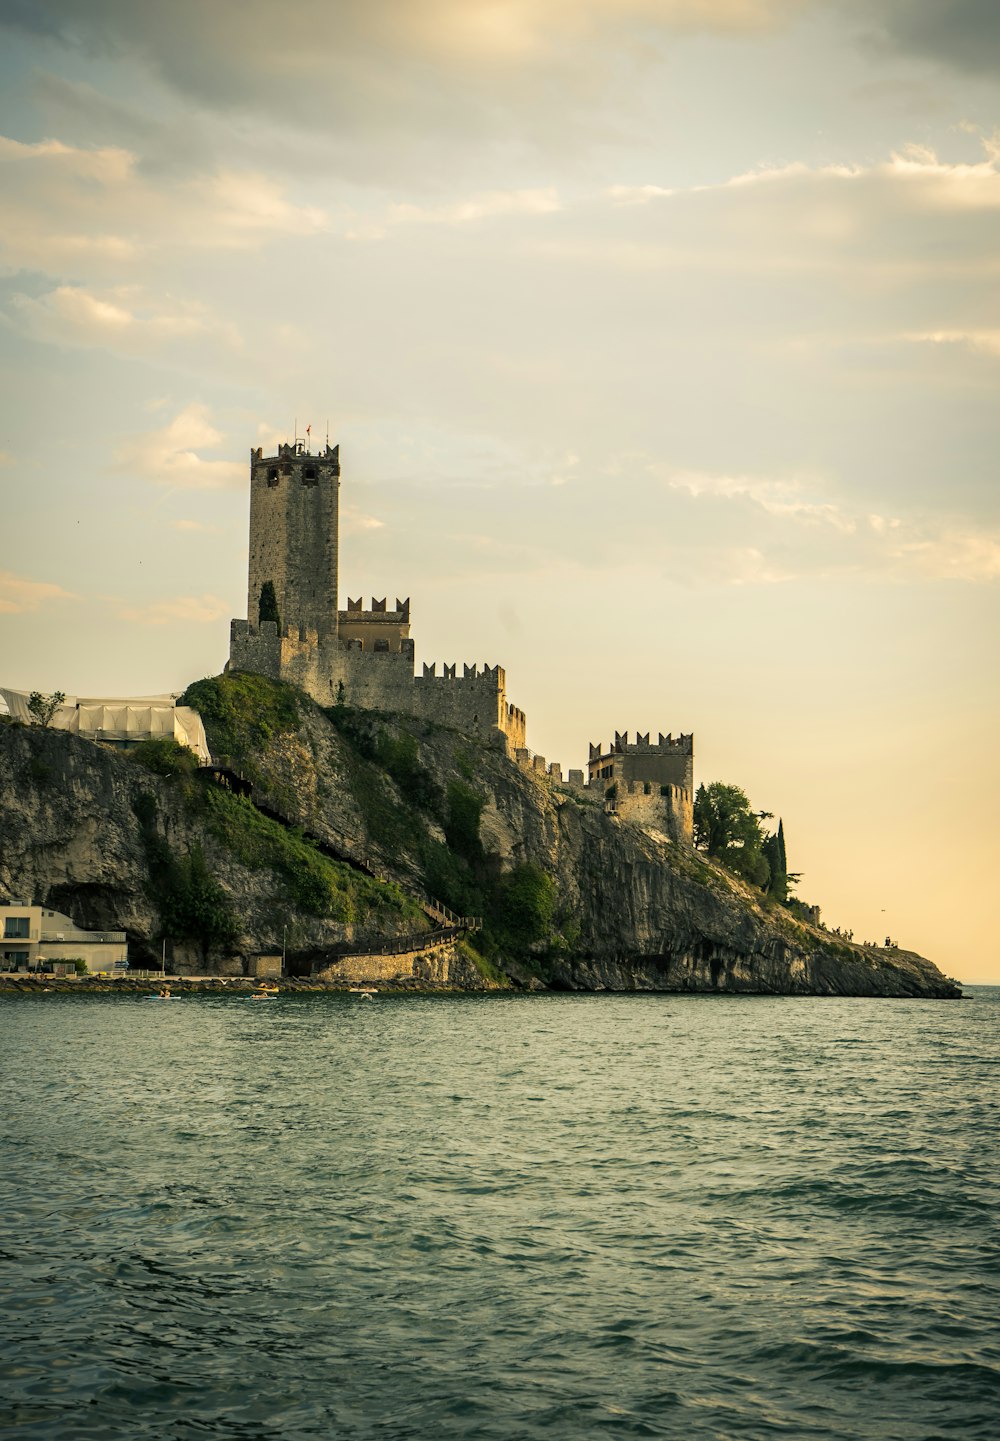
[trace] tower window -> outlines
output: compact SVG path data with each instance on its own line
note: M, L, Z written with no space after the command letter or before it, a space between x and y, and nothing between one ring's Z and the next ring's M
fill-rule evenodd
M268 468L267 477L267 481L269 488L273 488L277 486L278 482L278 471L277 467L273 466Z
M376 639L373 648L375 652L388 652L390 648L388 639Z
M315 466L306 466L303 472L303 484L315 485L317 482L317 472Z

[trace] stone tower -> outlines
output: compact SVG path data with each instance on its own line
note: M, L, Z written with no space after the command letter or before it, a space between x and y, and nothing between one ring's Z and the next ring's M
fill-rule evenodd
M262 447L251 451L251 488L247 619L254 627L263 619L274 619L265 590L270 582L276 606L279 632L291 622L303 633L314 631L322 642L336 639L338 623L338 527L340 472L339 447L326 446L322 454L308 454L302 441L279 445L276 457L264 457ZM262 595L266 613L261 614Z

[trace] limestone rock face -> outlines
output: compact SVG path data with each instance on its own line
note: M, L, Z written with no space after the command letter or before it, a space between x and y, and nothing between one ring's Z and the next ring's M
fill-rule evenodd
M423 922L379 915L376 931L361 916L349 924L291 909L283 877L264 867L246 865L224 845L175 782L151 773L126 755L61 732L0 724L0 902L37 903L65 912L84 929L125 929L133 965L159 961L162 899L138 813L152 814L154 834L176 858L200 849L239 922L239 932L230 950L237 956L281 952L284 939L293 948L320 950L418 930ZM208 954L194 942L168 945L167 955L180 969L231 973L242 968L233 955ZM336 820L358 825L343 787L336 787ZM280 788L288 746L277 746L276 787ZM307 790L301 798L301 808L309 813L315 798Z
M930 962L910 952L869 949L841 941L767 901L719 866L653 832L606 814L601 800L513 762L499 749L447 729L355 712L353 733L302 698L300 727L274 736L255 756L259 794L287 818L333 845L350 841L412 892L423 888L428 845L443 850L443 798L464 787L483 802L478 833L485 862L497 875L526 863L547 873L555 884L552 935L523 954L502 955L496 963L519 983L577 990L633 990L948 997L961 991ZM134 760L65 734L0 724L0 900L34 901L65 911L85 927L124 927L140 952L160 931L158 900L136 807L140 793L154 798L157 832L176 855L198 846L241 921L240 951L247 953L280 950L283 926L302 951L345 945L394 928L401 935L414 928L412 919L357 916L351 925L292 912L282 876L241 863L190 805L176 781L153 776ZM424 792L414 791L411 772L383 764L386 738L405 738Z

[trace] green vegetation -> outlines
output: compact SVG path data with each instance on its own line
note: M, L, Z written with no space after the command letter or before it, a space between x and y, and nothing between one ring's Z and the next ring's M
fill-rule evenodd
M468 938L463 938L459 941L458 948L461 953L479 972L482 976L500 988L509 989L512 985L510 978L491 961L477 950Z
M153 737L129 748L126 753L131 760L157 775L166 776L182 775L189 776L197 770L199 762L194 752L178 743L174 737Z
M373 760L392 777L404 799L417 808L426 811L434 811L440 804L440 788L429 773L420 763L416 739L406 731L394 737L384 730L380 730L376 739Z
M186 855L171 859L167 873L167 885L161 895L161 920L164 934L173 938L196 940L205 951L231 947L238 940L239 928L225 892L211 874L202 849L196 846Z
M462 782L454 781L447 786L445 811L442 819L445 836L448 846L470 865L474 866L483 858L483 849L479 834L479 826L484 803L483 797Z
M57 691L50 695L46 695L37 691L32 691L27 702L27 707L35 722L44 728L49 728L56 712L65 701L65 693Z
M762 851L767 862L769 875L766 887L768 893L781 902L787 900L789 879L787 868L783 824L779 818L779 826L775 833L766 837L763 844Z
M695 844L752 885L781 902L788 901L788 886L800 878L787 871L783 822L774 834L766 834L760 822L771 819L769 811L754 812L744 791L737 786L714 782L707 786L702 784L696 792L693 810Z
M543 869L530 863L524 863L499 877L492 889L489 922L492 937L520 954L532 946L550 938L555 909L556 891L554 880Z
M421 762L418 741L399 722L337 705L324 712L349 744L348 761L352 793L359 804L369 838L386 853L406 854L421 871L425 890L458 914L481 916L484 928L468 939L469 948L485 966L506 953L527 959L536 951L566 948L565 928L556 924L556 884L539 866L524 864L504 873L500 858L485 851L479 830L486 797L469 782L476 774L468 746L456 750L456 767L463 779L451 779L443 790ZM434 838L430 825L440 827L445 841ZM388 776L401 798L385 783Z
M138 821L160 910L162 934L171 938L198 942L205 956L211 950L228 948L235 944L239 934L239 927L225 892L211 874L201 848L196 847L187 855L175 856L158 830L156 799L150 792L142 792L134 800L133 809Z
M300 724L300 712L297 692L292 687L258 675L242 672L234 672L191 683L181 698L180 704L193 707L202 717L210 748L214 755L235 758L249 778L260 778L259 754L275 735L297 731Z
M262 815L248 800L214 787L204 795L209 827L225 847L251 870L270 870L281 875L292 904L309 914L351 923L374 910L420 922L423 918L418 906L396 886L384 884L324 855L305 837Z

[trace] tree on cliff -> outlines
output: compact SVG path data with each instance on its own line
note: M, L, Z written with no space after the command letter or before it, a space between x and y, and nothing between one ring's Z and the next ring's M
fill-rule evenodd
M58 709L65 702L65 694L59 690L48 696L34 690L30 695L27 704L27 708L36 722L45 729L50 725Z
M763 853L768 863L770 875L767 887L768 893L781 902L787 901L789 880L782 820L779 817L779 826L775 833L766 837L763 846Z
M765 839L758 815L754 812L744 791L738 787L719 782L699 786L695 798L693 812L695 843L709 855L718 859L751 883L762 888L767 886L771 869L764 851Z

